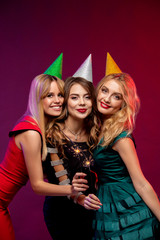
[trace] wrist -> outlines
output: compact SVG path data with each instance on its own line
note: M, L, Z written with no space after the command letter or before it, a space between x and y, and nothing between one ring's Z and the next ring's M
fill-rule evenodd
M78 196L77 201L77 202L79 205L84 206L84 200L86 196L82 193L82 194Z

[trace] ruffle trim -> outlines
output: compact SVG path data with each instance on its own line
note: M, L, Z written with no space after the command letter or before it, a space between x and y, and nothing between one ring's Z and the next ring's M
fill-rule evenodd
M122 239L125 240L139 240L143 239L143 240L147 239L145 240L150 240L157 239L154 235L152 226L147 226L143 228L142 229L126 233L124 233L124 234L113 237L106 236L108 235L103 232L100 232L96 233L96 237L93 238L93 240L122 240Z
M158 221L154 216L138 194L135 192L127 198L117 202L106 203L104 202L102 207L96 213L96 219L98 220L93 220L93 227L98 235L95 239L119 240L146 239L147 240L154 236L153 229L160 226ZM110 237L114 235L118 237ZM105 233L108 237L106 239ZM112 196L114 201L114 196ZM105 199L105 196L102 197ZM122 235L120 238L120 234ZM112 190L113 192L113 187ZM128 229L128 234L127 232Z
M144 209L143 209L135 213L133 213L129 215L123 216L118 219L113 219L113 221L107 221L107 217L106 220L104 215L103 217L104 219L100 218L102 219L95 221L94 219L94 229L96 226L97 230L98 230L102 231L100 230L104 229L104 231L120 231L120 230L133 225L137 224L150 218L152 218L152 215L148 208ZM154 218L153 219L154 221Z
M129 208L134 206L137 205L138 202L142 201L142 200L139 195L135 192L130 196L128 197L127 198L117 202L111 203L103 203L102 209L101 207L98 211L100 214L100 212L107 213L111 213L115 211L118 212L122 212Z
M107 222L105 223L102 221L93 221L93 228L95 229L95 233L96 237L92 239L94 239L98 240L99 239L104 240L102 239L113 240L133 240L148 239L146 240L153 239L160 239L158 238L154 238L155 236L155 234L156 230L159 237L160 237L160 233L158 232L159 224L157 220L155 219L148 219L147 221L140 224L138 228L139 229L133 229L136 228L135 225L131 228L130 228L128 233L126 227L125 229L115 228L120 224L118 223L113 222L111 223ZM108 227L110 226L111 228Z

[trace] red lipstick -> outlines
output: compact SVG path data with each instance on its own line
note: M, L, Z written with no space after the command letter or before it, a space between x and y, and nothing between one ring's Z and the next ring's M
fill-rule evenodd
M77 109L77 111L81 113L84 113L88 110L86 109Z
M109 105L104 103L105 102L100 102L101 106L101 107L107 109L111 107Z

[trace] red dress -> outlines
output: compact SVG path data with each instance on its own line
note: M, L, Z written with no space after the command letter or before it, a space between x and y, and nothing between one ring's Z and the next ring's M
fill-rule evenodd
M28 130L34 130L40 133L41 138L42 138L41 131L36 122L33 118L29 116L25 116L13 129L9 134L10 138L11 136L5 156L3 160L0 165L0 240L15 240L14 232L9 212L8 207L9 204L17 192L21 187L27 183L28 179L28 175L23 154L22 150L20 150L17 146L15 142L15 138L14 138L16 135Z

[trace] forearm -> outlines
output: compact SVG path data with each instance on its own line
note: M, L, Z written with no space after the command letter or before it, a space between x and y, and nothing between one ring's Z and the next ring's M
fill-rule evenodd
M154 190L148 181L147 183L146 181L145 185L144 185L140 187L136 187L135 185L135 188L138 194L139 194L146 204L157 218L160 222L160 202Z
M50 183L43 181L39 181L34 184L31 184L32 188L35 193L39 195L54 196L67 196L72 194L72 186L70 185L58 185Z

